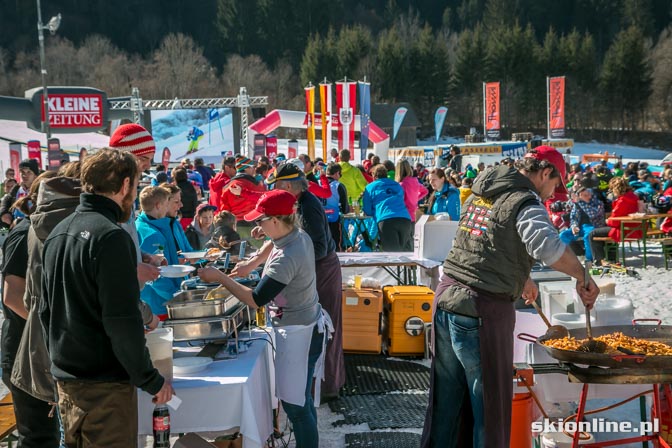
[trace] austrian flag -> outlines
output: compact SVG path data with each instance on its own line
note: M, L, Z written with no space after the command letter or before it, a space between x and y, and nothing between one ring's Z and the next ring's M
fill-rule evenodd
M355 128L354 115L356 107L356 92L357 82L336 82L336 92L337 110L339 122L338 135L338 143L339 149L347 149L352 152L354 148L354 132Z

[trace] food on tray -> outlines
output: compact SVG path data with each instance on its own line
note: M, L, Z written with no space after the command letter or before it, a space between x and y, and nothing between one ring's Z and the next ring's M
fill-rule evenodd
M205 254L205 258L212 259L220 258L223 253L220 249L216 248L211 248L207 250Z
M593 339L605 342L610 349L610 353L622 353L617 349L621 348L628 350L636 354L651 356L672 356L672 346L661 342L627 336L620 332L616 332L596 337ZM547 346L561 350L578 351L580 345L588 340L586 339L578 339L569 336L561 339L550 339L542 343Z

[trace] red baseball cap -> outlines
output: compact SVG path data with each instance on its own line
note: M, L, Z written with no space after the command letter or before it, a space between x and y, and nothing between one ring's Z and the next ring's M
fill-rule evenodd
M296 197L292 194L284 190L273 190L261 196L256 205L255 208L244 216L244 220L250 222L265 216L281 216L290 215L295 212L294 206L296 202Z
M561 177L561 184L556 188L555 192L567 194L567 190L565 185L566 177L566 164L562 155L556 149L549 146L538 146L526 154L525 157L530 157L539 160L545 160L551 163L558 171Z

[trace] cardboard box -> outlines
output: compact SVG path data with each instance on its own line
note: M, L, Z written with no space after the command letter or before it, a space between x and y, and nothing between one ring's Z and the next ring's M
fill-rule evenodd
M437 220L431 215L422 215L415 225L414 248L414 257L423 258L443 262L452 247L454 238L458 228L458 221L442 221Z
M342 308L343 350L350 353L380 353L382 348L382 327L383 295L381 290L371 289L365 289L343 288Z

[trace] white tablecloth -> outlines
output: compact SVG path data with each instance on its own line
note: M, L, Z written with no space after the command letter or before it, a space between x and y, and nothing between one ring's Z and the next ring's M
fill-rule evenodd
M173 385L177 396L183 401L177 410L170 409L172 434L192 432L216 432L238 427L243 437L243 448L260 448L273 431L272 416L272 408L277 405L274 395L274 380L270 344L262 340L254 340L246 353L241 353L237 359L215 361L205 371L174 378ZM139 435L152 434L152 423L151 419L154 406L151 401L152 396L140 391L138 395L139 417ZM251 333L253 338L269 338L263 331L256 331ZM180 354L187 352L198 353L198 348L180 349ZM248 331L242 331L240 335L241 340L247 339Z

